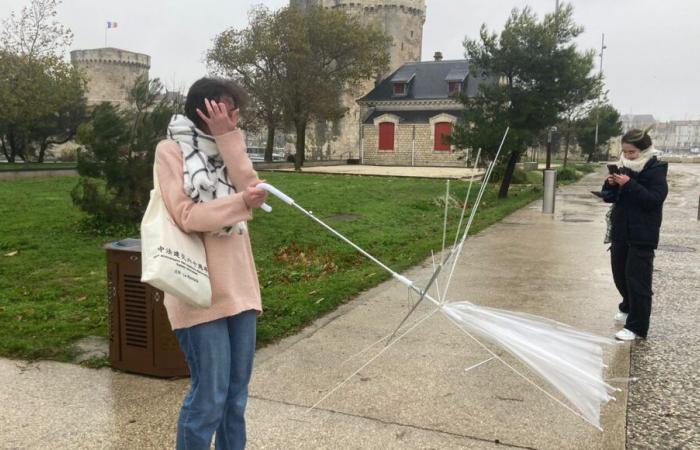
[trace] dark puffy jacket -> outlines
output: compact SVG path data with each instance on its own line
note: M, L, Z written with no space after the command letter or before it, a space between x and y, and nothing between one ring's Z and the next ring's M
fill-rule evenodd
M626 242L634 245L651 247L656 248L659 240L659 233L662 220L662 208L668 192L667 178L668 164L658 160L654 157L647 162L642 170L638 173L627 171L631 179L621 188L616 185L612 186L605 182L603 186L603 197L606 202L615 204L611 219L612 224L611 233L611 241Z

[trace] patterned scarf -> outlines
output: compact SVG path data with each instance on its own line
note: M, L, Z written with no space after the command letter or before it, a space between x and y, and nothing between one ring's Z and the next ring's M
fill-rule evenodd
M194 202L206 202L233 194L236 191L228 176L226 167L213 137L199 130L192 121L183 115L176 114L172 118L168 127L168 137L179 143L183 156L184 191ZM230 225L212 234L222 236L230 235L233 231L234 226ZM234 225L240 235L247 230L245 222L240 222Z

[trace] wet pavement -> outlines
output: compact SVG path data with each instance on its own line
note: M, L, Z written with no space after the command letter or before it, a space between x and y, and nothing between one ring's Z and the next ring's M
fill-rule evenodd
M250 449L476 449L507 448L554 449L697 448L698 398L698 332L691 326L698 318L700 251L673 252L683 247L700 249L700 226L696 219L700 165L671 165L672 192L668 200L660 250L656 260L654 309L649 341L606 348L607 378L623 391L602 409L602 433L572 414L494 360L467 371L490 357L439 314L430 316L401 341L358 371L378 351L357 354L392 331L411 306L404 286L390 281L375 287L291 337L258 351L247 417ZM556 215L542 215L540 201L520 210L469 240L453 280L450 299L466 299L482 305L527 312L564 322L590 332L611 336L618 328L612 320L618 302L603 241L605 205L588 192L599 188L602 172L558 190ZM153 449L173 448L176 418L189 380L163 380L52 362L27 363L0 359L0 449L66 448ZM430 260L403 273L412 280L425 284L432 271ZM355 376L312 410L308 408L355 371ZM415 318L425 317L430 308L419 307ZM630 367L636 380L629 385Z
M647 340L638 342L632 347L631 377L636 379L631 385L628 408L627 449L700 449L700 331L696 325L700 316L700 223L697 219L700 190L700 164L671 164L670 195L665 204L661 238L655 259L653 286L654 293L650 332Z

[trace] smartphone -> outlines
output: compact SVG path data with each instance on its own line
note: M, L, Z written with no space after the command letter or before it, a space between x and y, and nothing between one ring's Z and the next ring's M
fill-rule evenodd
M619 167L615 164L608 164L607 167L609 171L609 174L618 174L619 172Z

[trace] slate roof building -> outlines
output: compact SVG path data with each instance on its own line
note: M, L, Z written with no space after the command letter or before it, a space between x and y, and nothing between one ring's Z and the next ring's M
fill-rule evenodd
M456 98L460 92L472 97L478 93L479 85L488 80L484 74L471 75L468 60L443 61L440 54L436 52L435 61L406 63L379 83L373 90L358 100L363 118L361 125L360 159L362 164L429 166L464 166L463 152L456 152L446 139L452 132L454 125L463 119L464 105Z

